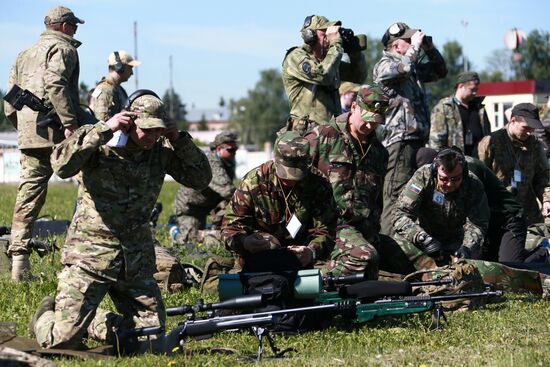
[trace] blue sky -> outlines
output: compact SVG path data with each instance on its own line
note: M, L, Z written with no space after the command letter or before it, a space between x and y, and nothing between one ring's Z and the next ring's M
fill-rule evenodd
M260 71L269 68L279 68L287 48L301 44L299 30L306 15L321 14L332 20L341 20L344 26L370 36L369 45L377 43L387 27L395 21L403 21L432 35L437 47L452 39L460 42L477 70L485 69L485 59L496 49L503 48L503 35L512 28L517 27L528 33L535 29L549 30L550 4L547 0L469 0L453 1L447 0L385 1L379 0L351 1L348 9L335 4L345 4L345 1L203 1L69 0L64 2L44 0L3 1L0 17L0 88L5 88L9 71L18 53L35 41L43 30L43 18L49 8L61 4L69 7L87 22L80 26L75 37L83 43L79 50L81 69L80 80L91 86L105 74L108 54L114 50L124 49L134 54L133 26L135 20L138 24L138 59L143 62L139 69L139 87L153 90L162 95L169 86L169 55L173 57L173 76L175 89L189 109L193 105L198 108L216 107L220 97L237 99L245 96L258 80ZM135 90L135 83L132 79L124 85L129 93ZM469 22L465 28L461 21Z

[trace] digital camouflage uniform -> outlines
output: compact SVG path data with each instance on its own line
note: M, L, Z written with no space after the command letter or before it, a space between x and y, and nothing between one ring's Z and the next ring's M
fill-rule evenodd
M433 109L431 115L431 122L429 142L429 146L434 149L439 150L444 147L456 146L465 152L465 132L459 109L459 103L453 95L440 100ZM489 135L491 130L489 121L483 105L479 102L479 106L478 113L482 131L484 136ZM477 144L474 145L473 156L477 156Z
M115 148L104 144L112 138L113 133L103 121L92 125L87 125L80 128L54 150L52 157L52 165L59 176L65 178L82 172L82 184L79 188L77 206L62 252L61 261L65 267L60 273L54 311L46 311L37 321L34 328L38 343L44 347L74 348L80 346L81 340L87 332L93 337L113 342L112 326L121 327L136 327L156 325L164 325L165 317L164 307L158 287L153 275L155 271L155 255L149 222L150 215L164 181L165 174L169 174L178 182L199 189L205 187L211 179L211 172L205 154L192 143L192 138L182 131L179 138L172 143L162 136L150 150L142 150L130 139L125 147ZM151 96L144 96L133 102L133 111L142 112L147 118L153 98L159 106L161 101ZM99 310L95 321L97 306L108 292L122 317Z
M77 48L82 43L59 31L45 30L36 43L19 54L9 76L7 90L10 90L13 84L17 84L23 89L27 89L38 97L43 98L45 106L52 107L64 127L72 126L84 120L84 113L79 106L78 84L79 80L79 62ZM21 152L21 170L19 187L13 214L11 242L9 250L10 255L30 254L28 243L32 234L34 223L46 199L48 181L53 173L50 161L52 147L64 139L64 131L53 124L42 127L37 126L37 122L46 119L45 115L25 107L20 111L16 111L9 103L4 102L5 115L18 130L18 147Z
M115 83L109 75L100 81L95 88L90 103L94 112L95 116L98 120L106 121L116 114L122 111L124 105L128 97L126 92L123 87Z
M182 244L193 242L198 240L198 231L206 228L207 215L223 202L229 201L235 190L233 183L235 176L235 164L224 160L218 157L216 150L207 154L208 159L212 172L212 180L206 189L198 190L183 186L177 192L174 202L174 211L179 229L179 234L175 240L175 243Z
M410 46L405 56L389 51L383 51L383 58L374 66L373 79L390 97L390 107L386 114L386 121L382 131L382 142L388 150L389 158L387 171L384 182L384 206L381 223L381 232L388 235L392 232L392 222L394 206L401 190L415 171L414 162L416 151L427 143L430 127L430 119L423 83L435 81L445 76L447 71L444 59L435 47L428 51L419 51ZM424 60L426 55L429 60Z
M351 63L341 62L344 51L341 38L331 40L326 56L321 61L314 56L311 46L307 44L288 50L283 63L282 77L285 90L287 94L290 106L290 114L298 118L309 116L309 120L319 124L329 121L332 117L341 114L340 98L338 90L341 80L361 83L367 78L367 68L365 59L361 52L353 52L349 54Z
M543 222L541 210L537 201L550 201L549 172L549 167L547 159L541 144L534 136L530 136L523 142L510 136L505 127L482 139L478 147L479 158L493 171L507 189L512 192L517 200L523 207L527 222L531 224ZM514 170L519 170L521 174L521 182L517 182L517 188L512 188L512 180L514 176Z
M319 169L328 179L332 186L334 197L340 213L335 250L335 257L339 255L339 266L334 273L366 273L370 279L377 279L379 257L377 252L379 225L382 208L382 188L388 157L387 151L377 139L374 133L371 134L367 146L363 147L364 153L358 145L359 143L351 134L348 127L348 121L349 113L345 113L333 119L327 124L319 126L306 135L311 144L313 165Z
M309 246L314 249L317 259L328 259L334 247L334 240L336 228L337 213L330 185L319 175L310 173L291 190L287 190L283 193L276 173L274 161L268 161L246 174L239 185L227 207L222 227L222 237L227 249L241 256L245 256L249 253L243 248L243 241L246 236L256 233L267 233L278 239L282 248L293 245ZM297 216L302 225L296 236L292 238L286 228L293 214Z

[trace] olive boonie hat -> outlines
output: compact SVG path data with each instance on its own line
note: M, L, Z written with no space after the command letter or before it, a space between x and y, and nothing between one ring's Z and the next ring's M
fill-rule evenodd
M471 81L480 81L480 77L479 77L478 73L470 71L460 73L457 79L457 84L460 83L465 83Z
M134 67L138 66L142 63L140 61L136 60L127 52L123 50L119 50L121 51L117 51L121 63L125 65L129 65ZM113 52L109 55L108 60L108 64L109 66L113 66L117 64L117 60L116 56L114 52Z
M280 136L275 145L274 159L276 174L279 178L297 181L301 180L307 175L309 168L310 155L309 152L310 146L308 140L293 131L287 131Z
M142 129L161 128L167 128L163 120L165 116L164 106L161 100L154 96L148 94L139 97L134 100L131 105L130 111L139 113L135 121L135 124Z
M220 145L230 143L237 142L239 138L237 134L233 132L228 131L224 131L215 136L214 140L210 143L210 149L213 150Z
M85 21L75 16L73 12L68 8L61 6L57 6L50 9L46 15L43 22L47 25L57 23L62 23L64 22L76 24L84 24Z
M530 103L520 103L513 107L511 114L512 117L522 117L525 121L529 127L536 129L543 129L544 127L540 121L538 108L534 105Z
M341 21L335 21L331 22L325 17L323 16L314 15L306 17L306 18L302 27L302 31L306 29L318 30L322 30L326 29L331 26L337 25L341 25Z
M384 46L387 46L397 39L408 39L412 37L419 29L413 29L409 27L406 23L400 22L396 22L389 27L384 34L382 38L382 42Z

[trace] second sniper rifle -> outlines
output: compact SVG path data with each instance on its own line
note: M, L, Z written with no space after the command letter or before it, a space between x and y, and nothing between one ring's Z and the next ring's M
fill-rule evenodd
M253 307L257 307L265 301L263 295L252 295L240 297L215 304L205 304L201 302L194 306L183 306L167 309L167 315L171 316L183 314L187 314L187 319L166 335L163 328L159 326L127 330L118 334L118 352L123 353L138 353L148 351L156 353L172 353L183 352L185 341L188 337L202 339L220 331L236 329L251 329L258 341L257 359L261 358L263 352L262 339L266 337L273 352L277 357L282 355L289 350L280 351L275 345L269 333L269 327L275 325L283 315L304 314L319 312L327 312L331 314L339 314L356 324L360 324L380 316L407 314L432 311L437 319L443 316L441 302L451 300L501 296L504 292L489 290L451 295L435 296L399 296L395 295L397 289L406 289L401 285L390 286L391 283L408 283L406 282L378 282L366 281L346 290L320 300L321 304L310 306L263 312L220 316L216 314L218 309L231 309L240 310ZM387 297L381 295L385 284L366 285L366 283L385 283L389 289ZM156 339L140 342L136 341L138 337L156 335ZM203 318L196 318L196 312L205 311L209 314ZM369 290L377 289L376 300ZM436 327L440 327L438 321Z

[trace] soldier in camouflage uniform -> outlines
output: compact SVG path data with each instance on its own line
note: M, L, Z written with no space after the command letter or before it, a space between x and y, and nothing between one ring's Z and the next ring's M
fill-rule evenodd
M520 103L513 108L510 122L503 128L482 139L478 147L478 153L480 158L496 175L507 189L512 192L517 200L523 207L528 224L543 222L543 216L537 200L543 203L543 212L544 216L550 215L550 202L549 165L541 143L533 135L534 129L543 127L539 119L538 110L535 106L529 103Z
M339 31L340 21L331 22L323 16L313 15L306 18L301 30L301 34L304 41L302 46L289 49L283 62L282 79L289 101L291 118L299 119L308 116L308 120L314 125L329 121L334 116L341 114L341 108L338 90L341 80L361 83L367 78L367 68L364 56L360 50L348 52L350 63L342 62L344 51Z
M336 228L337 214L331 188L328 182L310 169L309 141L292 131L282 133L275 147L275 158L250 171L243 179L228 205L222 226L222 237L228 250L234 252L245 266L253 265L257 256L270 255L270 251L282 251L286 254L294 254L300 268L310 267L318 260L327 259L332 253ZM290 262L281 266L291 266ZM274 255L271 262L277 261ZM274 270L266 267L265 271Z
M478 74L474 72L464 72L459 75L455 87L455 92L453 96L443 98L436 105L431 114L431 118L430 139L429 143L430 147L438 150L444 147L455 146L459 148L468 156L477 157L477 147L480 140L485 136L490 135L490 124L484 107L482 103L484 97L477 97L476 95L479 88L480 80Z
M98 120L106 121L117 113L121 112L128 96L121 84L129 80L133 73L133 68L141 64L141 62L132 58L126 51L120 50L110 54L108 58L108 75L102 78L95 88L91 96L90 106L94 112L95 116Z
M85 23L82 19L76 17L70 9L58 6L49 10L44 19L46 29L35 44L19 54L9 76L7 91L15 84L44 99L45 105L54 109L51 117L25 107L20 111L16 111L9 103L3 102L6 116L18 131L18 146L21 152L21 168L20 183L13 214L11 244L8 252L12 259L12 279L19 281L31 279L29 257L31 251L29 245L35 221L46 199L48 182L53 172L49 159L54 145L62 140L78 127L78 122L84 120L84 112L80 109L78 88L79 78L79 62L77 50L81 43L73 38L79 24ZM60 129L54 124L40 127L36 123L49 117L60 121L65 129Z
M339 264L340 268L334 268L335 262L329 262L329 270L336 274L347 273L363 273L370 279L377 279L379 259L377 252L379 225L382 208L382 187L388 159L388 152L377 139L374 130L384 119L384 114L388 106L388 99L379 87L365 85L360 88L356 99L351 105L351 111L332 119L328 124L319 126L306 135L311 145L313 167L317 167L328 179L332 186L334 197L340 213L337 231L336 244L334 252L340 259Z
M165 312L159 289L153 275L155 268L155 256L149 218L164 181L165 174L170 174L177 182L199 189L206 187L211 179L211 172L205 155L193 143L189 133L177 131L174 125L165 129L163 104L156 96L144 95L135 99L129 108L131 112L123 111L107 121L81 127L72 136L56 147L52 155L52 164L56 173L63 179L82 172L82 184L79 189L76 212L68 232L61 259L64 267L58 276L58 287L55 301L49 296L43 300L30 325L41 347L80 348L85 334L114 343L113 328L164 325ZM108 292L121 316L98 311L98 319L92 322L99 304ZM106 144L119 129L130 134L126 146L116 147Z
M198 190L183 186L179 190L176 195L174 202L174 213L179 230L178 234L173 238L173 242L180 245L190 243L195 243L201 240L199 231L205 229L207 216L210 212L218 207L225 208L226 204L231 198L235 190L233 183L235 176L235 156L237 149L238 136L234 133L230 132L221 132L216 136L214 140L210 145L211 152L207 155L211 168L213 177L208 187L202 190ZM218 227L221 223L221 218L219 218L220 223L213 223L213 226Z
M383 138L382 142L388 150L389 155L388 168L384 182L384 206L381 223L381 233L390 235L392 231L392 222L394 206L401 190L414 173L414 163L416 151L427 143L430 127L429 113L425 94L422 83L435 81L444 77L447 73L445 61L432 42L425 39L425 34L419 30L409 28L405 23L393 23L385 33L382 40L384 46L383 57L374 67L373 74L373 80L382 87L391 99L389 109L386 115L386 123L383 129Z

